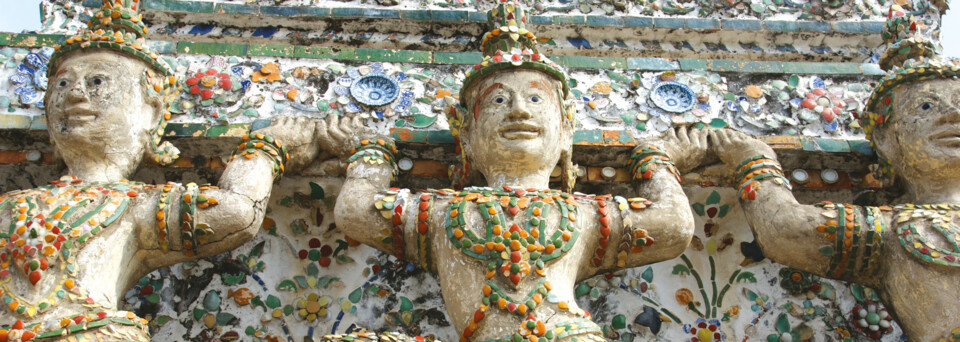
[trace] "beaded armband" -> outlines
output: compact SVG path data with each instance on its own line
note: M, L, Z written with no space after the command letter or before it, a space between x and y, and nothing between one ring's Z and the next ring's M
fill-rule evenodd
M641 227L635 226L631 218L631 211L643 210L654 204L652 201L639 197L627 199L619 196L613 197L621 213L622 221L622 229L616 257L616 265L619 267L626 267L627 258L629 254L642 252L645 247L653 244L656 240L650 235L647 230Z
M279 179L285 170L284 166L289 158L286 148L277 139L261 133L250 133L242 136L237 149L231 158L231 162L239 154L245 158L250 159L257 155L262 151L266 155L275 163L274 168L275 177Z
M375 140L363 140L355 148L351 150L351 155L348 159L347 164L347 169L355 162L362 162L373 165L389 164L393 172L393 179L397 178L399 171L397 163L399 153L395 145L383 139Z
M759 187L760 183L759 181L767 178L772 178L777 184L786 186L788 189L792 189L789 181L783 174L782 168L777 160L771 157L764 155L759 155L746 160L739 165L737 173L735 177L738 187L738 196L742 199L754 200L756 196L756 191Z
M631 171L635 179L650 179L658 167L666 167L676 178L679 183L680 179L679 174L669 155L663 150L654 146L650 146L641 149L635 150L631 157Z
M174 197L174 192L179 191L184 192L180 195L181 207L181 214L180 218L181 236L184 252L188 256L196 255L197 243L203 243L213 235L213 230L209 225L202 223L197 223L197 209L207 209L218 205L219 201L203 192L217 187L209 185L198 185L194 183L190 183L185 187L177 183L169 182L158 187L162 192L157 202L156 215L156 225L159 244L163 252L169 252L169 232L167 223L171 202Z
M181 213L181 239L184 250L184 254L189 257L196 255L197 249L197 243L194 230L196 229L197 199L199 192L199 188L197 184L193 183L188 183L182 196Z
M167 225L166 219L170 201L171 201L173 187L179 185L169 182L162 186L162 192L158 201L156 213L156 222L158 237L158 242L163 252L169 252L169 245Z
M823 234L825 243L818 249L821 254L830 258L827 275L833 278L849 279L857 275L869 275L874 276L879 274L881 265L880 258L882 254L884 223L881 209L874 207L862 207L849 204L836 204L829 202L824 202L817 205L823 209L822 216L828 219L825 223L816 227L817 232Z

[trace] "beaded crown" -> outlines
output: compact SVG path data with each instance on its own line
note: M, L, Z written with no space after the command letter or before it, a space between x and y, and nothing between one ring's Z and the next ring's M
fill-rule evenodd
M879 66L888 73L873 91L865 107L865 111L860 117L861 125L868 139L871 139L873 131L888 121L893 113L892 90L900 85L933 79L948 79L960 76L960 60L940 57L941 48L937 40L938 28L927 26L919 16L927 12L938 17L941 10L920 0L916 5L892 6L888 13L888 17L882 36L887 46L879 60Z
M460 92L461 103L469 103L467 96L467 90L471 84L483 78L483 76L504 68L528 68L542 71L560 80L562 84L563 98L569 93L566 73L559 65L540 53L537 47L538 42L536 36L526 28L528 18L519 1L515 0L500 0L497 5L488 12L488 20L491 30L483 35L481 42L482 61L466 72L466 77Z
M87 23L87 28L68 38L60 45L55 47L55 51L50 58L48 64L53 67L60 58L73 51L100 49L112 50L141 60L151 67L143 75L147 93L160 95L164 103L163 113L152 133L151 147L154 151L154 161L163 165L168 165L178 158L179 152L171 143L161 141L167 122L170 118L169 105L178 93L178 83L171 67L154 51L147 46L144 36L148 31L139 12L141 0L103 0L101 8ZM52 67L47 67L48 76L52 79L56 70Z
M101 9L87 22L87 29L67 38L62 44L55 47L55 51L50 60L50 65L54 64L57 59L70 52L79 49L96 48L111 49L138 58L150 65L158 72L166 76L173 75L171 68L160 58L159 54L148 47L144 35L149 31L142 21L142 16L139 12L140 0L104 0ZM49 75L56 71L51 68L47 70Z

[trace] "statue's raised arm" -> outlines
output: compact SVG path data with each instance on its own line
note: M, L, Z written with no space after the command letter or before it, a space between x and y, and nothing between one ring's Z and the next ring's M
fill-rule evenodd
M396 148L388 138L363 139L349 160L346 179L336 203L336 225L351 238L410 261L438 274L445 306L462 340L603 341L601 330L573 300L576 281L600 272L646 264L679 256L692 237L693 217L668 154L692 151L697 148L680 149L673 145L638 149L635 159L639 188L632 198L573 194L576 169L571 160L575 115L564 70L537 51L535 35L525 29L526 16L518 1L500 1L488 17L494 29L483 38L483 61L468 72L457 101L449 98L448 120L459 145L461 163L450 170L456 189L417 191L387 188L396 171ZM672 138L675 143L693 138L703 151L705 134L684 131ZM561 190L549 189L550 174L558 167L561 171Z
M960 228L955 223L960 211L960 127L960 61L939 58L939 45L925 36L924 25L906 9L894 5L883 35L889 46L880 59L880 67L889 71L871 95L859 120L879 159L878 177L895 182L903 193L890 205L870 206L824 202L817 205L802 205L795 200L771 149L754 139L733 131L719 131L712 134L715 149L734 177L746 215L766 256L780 263L823 276L862 283L875 288L911 341L954 341L960 309L956 304L960 298L955 289L960 280ZM857 323L864 329L890 329L879 325L876 316Z
M654 141L637 141L637 147L630 156L629 169L633 176L634 198L613 197L597 201L597 218L601 224L601 237L596 242L599 247L591 262L582 266L578 279L584 279L599 273L649 264L674 258L685 250L693 234L693 220L686 195L680 185L679 173L689 171L701 161L706 153L708 132L700 129L692 129L682 126L667 131L662 139ZM608 258L603 249L616 251ZM605 224L608 219L612 224Z

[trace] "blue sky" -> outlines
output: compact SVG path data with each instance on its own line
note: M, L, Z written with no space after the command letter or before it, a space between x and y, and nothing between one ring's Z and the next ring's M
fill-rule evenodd
M40 0L6 0L4 5L5 9L0 16L0 32L20 32L24 30L36 30L40 28L39 9L39 4ZM955 5L954 8L950 9L943 18L944 25L942 29L944 52L945 55L960 58L960 5Z

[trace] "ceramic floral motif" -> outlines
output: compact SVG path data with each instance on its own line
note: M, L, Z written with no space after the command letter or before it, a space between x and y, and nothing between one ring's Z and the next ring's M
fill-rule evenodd
M391 102L397 98L399 94L399 87L396 81L382 74L369 74L355 81L350 87L350 94L360 103L370 106L380 106Z
M413 104L415 93L400 84L407 79L406 73L400 71L392 72L385 69L381 63L375 63L365 67L347 69L345 74L338 77L332 87L337 98L336 102L343 106L343 110L348 113L359 113L364 117L372 117L376 119L382 119L386 116L391 116L396 114L405 115ZM360 105L372 107L365 109Z
M675 113L682 113L692 109L696 103L696 97L693 91L687 85L674 81L666 81L657 85L650 94L651 99L655 105L663 110Z

